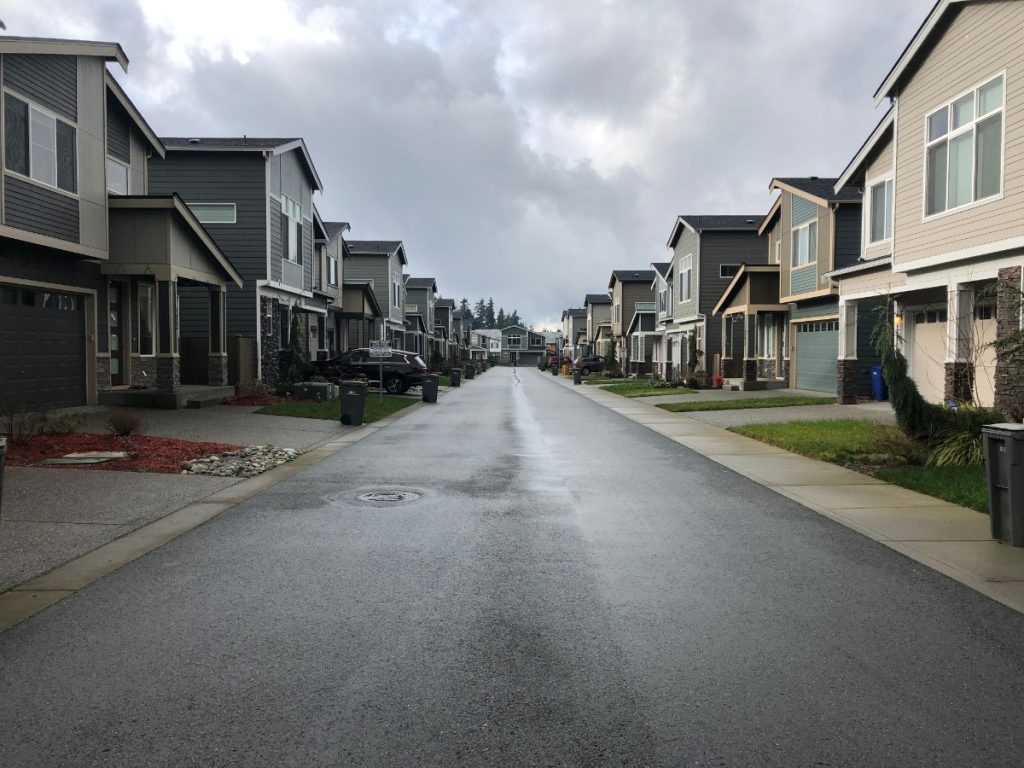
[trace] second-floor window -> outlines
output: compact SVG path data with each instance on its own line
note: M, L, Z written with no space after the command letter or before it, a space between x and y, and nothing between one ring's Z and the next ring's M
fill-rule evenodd
M282 209L282 241L285 258L290 261L301 264L302 236L302 227L301 208L298 203L282 195L281 201Z
M886 179L869 186L868 192L869 196L867 210L869 219L868 224L868 240L870 244L886 241L892 238L893 217L893 179Z
M793 243L792 266L797 267L804 266L816 262L817 250L817 223L813 221L796 229L792 232Z
M4 95L5 151L5 166L7 170L32 179L42 184L72 193L77 193L77 131L73 125L9 93Z
M772 257L772 263L781 264L782 238L781 226L776 226L774 233L774 239Z
M680 302L689 301L692 297L692 255L686 255L680 259L679 272L679 298Z
M617 323L621 322L621 306L617 302L614 306L614 322Z
M235 224L237 219L236 206L234 203L200 203L195 202L187 204L189 208L196 217L199 222L203 224Z
M521 346L521 335L511 335L511 334L507 337L508 343L508 347L511 349L519 349Z
M740 265L732 264L722 264L719 268L720 278L731 280L737 273Z
M1003 168L1002 155L1004 98L1004 82L1001 74L929 114L926 120L926 158L925 215L931 215L958 208L1001 193Z
M130 191L129 172L129 167L124 163L112 158L106 157L106 181L108 193L118 195L128 195Z
M336 257L328 255L327 259L328 275L328 284L336 287L338 284L338 261Z

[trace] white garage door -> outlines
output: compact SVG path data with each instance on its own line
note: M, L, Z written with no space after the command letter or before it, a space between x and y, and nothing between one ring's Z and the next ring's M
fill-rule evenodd
M913 316L912 341L909 364L909 371L921 394L927 401L940 404L944 402L946 342L946 319L947 315L945 310L916 311Z

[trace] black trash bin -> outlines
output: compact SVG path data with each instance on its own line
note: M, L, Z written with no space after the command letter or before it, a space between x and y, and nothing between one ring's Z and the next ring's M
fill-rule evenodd
M7 442L7 438L3 437L0 437L0 514L2 514L3 498L3 484L4 474L5 458Z
M426 403L436 403L438 394L438 374L427 374L424 378L421 386L422 392L422 401Z
M368 384L363 381L341 381L340 386L340 423L349 426L359 426L363 424L364 413Z
M459 387L461 384L461 379L462 373L461 369L457 368L453 368L449 370L449 375L452 387Z
M573 369L573 381L574 385L582 385L582 375L580 369Z
M465 377L467 380L471 380L475 378L476 372L476 367L471 364L465 366Z
M984 426L982 430L988 487L989 509L992 538L1006 540L1014 547L1024 547L1024 424L1005 423Z

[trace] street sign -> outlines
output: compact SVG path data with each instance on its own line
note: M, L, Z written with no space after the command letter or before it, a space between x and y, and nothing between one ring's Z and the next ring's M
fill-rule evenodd
M386 358L392 356L392 350L388 343L384 341L371 341L369 353L371 357L378 358Z

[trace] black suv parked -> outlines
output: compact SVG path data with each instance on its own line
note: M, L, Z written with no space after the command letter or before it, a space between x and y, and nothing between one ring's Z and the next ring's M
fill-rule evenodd
M394 350L390 358L383 358L383 382L379 381L381 377L381 358L371 357L368 347L349 351L328 360L313 362L314 369L333 383L363 375L368 381L380 383L387 392L400 395L413 386L421 384L428 369L422 359L414 352Z

